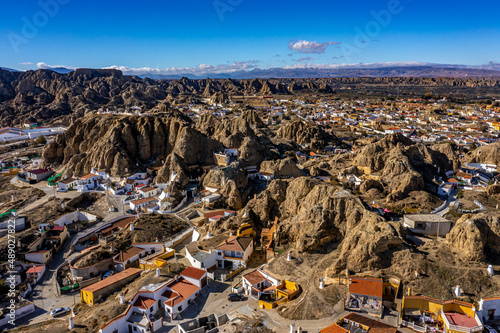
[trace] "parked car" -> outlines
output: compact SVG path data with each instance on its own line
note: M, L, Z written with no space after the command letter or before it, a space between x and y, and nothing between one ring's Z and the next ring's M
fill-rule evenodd
M244 296L240 294L232 293L228 295L228 301L242 301L244 298Z
M136 212L135 211L131 209L127 209L126 212L126 213L131 214L136 214Z
M67 189L62 188L58 188L57 191L58 192L67 192Z
M69 307L60 307L62 308L58 308L52 311L51 311L50 315L53 317L55 317L67 314L68 313L71 311Z
M114 273L114 272L110 270L111 271L107 271L103 276L103 279L105 279L113 275Z
M491 333L498 333L498 331L491 327L486 325L484 325L484 328L486 332Z

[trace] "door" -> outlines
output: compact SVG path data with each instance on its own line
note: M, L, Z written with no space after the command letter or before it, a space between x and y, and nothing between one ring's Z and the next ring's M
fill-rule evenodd
M133 332L133 330L131 325L128 325L128 332L131 333Z
M494 320L495 309L492 309L488 310L488 319L490 320Z

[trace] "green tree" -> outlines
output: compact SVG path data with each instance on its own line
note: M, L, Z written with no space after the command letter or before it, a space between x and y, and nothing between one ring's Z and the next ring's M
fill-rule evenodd
M46 144L47 141L44 135L40 135L36 140L37 143L42 145Z

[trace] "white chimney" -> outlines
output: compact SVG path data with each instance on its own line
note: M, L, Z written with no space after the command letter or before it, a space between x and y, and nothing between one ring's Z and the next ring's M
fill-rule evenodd
M158 237L156 237L155 242L158 243L159 241Z
M132 221L130 224L129 230L130 228L130 231L134 231L134 224Z
M291 261L292 259L290 253L288 253L287 256L287 261Z
M160 277L160 270L158 267L156 270L156 276L159 277Z
M295 333L295 324L291 323L290 326L290 333Z
M489 276L492 277L495 275L494 270L492 265L488 265L487 271Z
M320 282L319 289L323 289L325 288L324 279L322 278L320 278Z
M74 328L74 324L73 317L70 316L69 319L69 327L68 325L69 330L75 329Z
M208 231L206 238L208 239L212 237L211 233L209 232Z
M120 304L125 304L125 300L124 295L122 292L120 295Z
M112 243L111 242L110 252L113 253L115 252L114 244Z
M462 292L460 287L458 284L455 288L455 292L454 290L455 296L460 297Z

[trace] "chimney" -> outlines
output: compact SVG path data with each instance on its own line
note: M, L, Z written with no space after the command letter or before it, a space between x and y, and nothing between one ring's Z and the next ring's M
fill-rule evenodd
M130 231L134 231L134 224L132 221L130 224L129 230L130 228Z
M461 289L459 285L458 284L455 288L455 291L454 292L457 297L460 297L462 293Z
M159 277L160 277L160 270L158 267L156 270L156 276Z
M73 317L70 316L69 321L69 327L68 325L69 330L75 329L74 328L74 324Z
M120 304L125 304L124 294L122 292L120 295Z
M324 279L322 278L320 278L320 282L319 289L324 289L325 285L324 283Z

